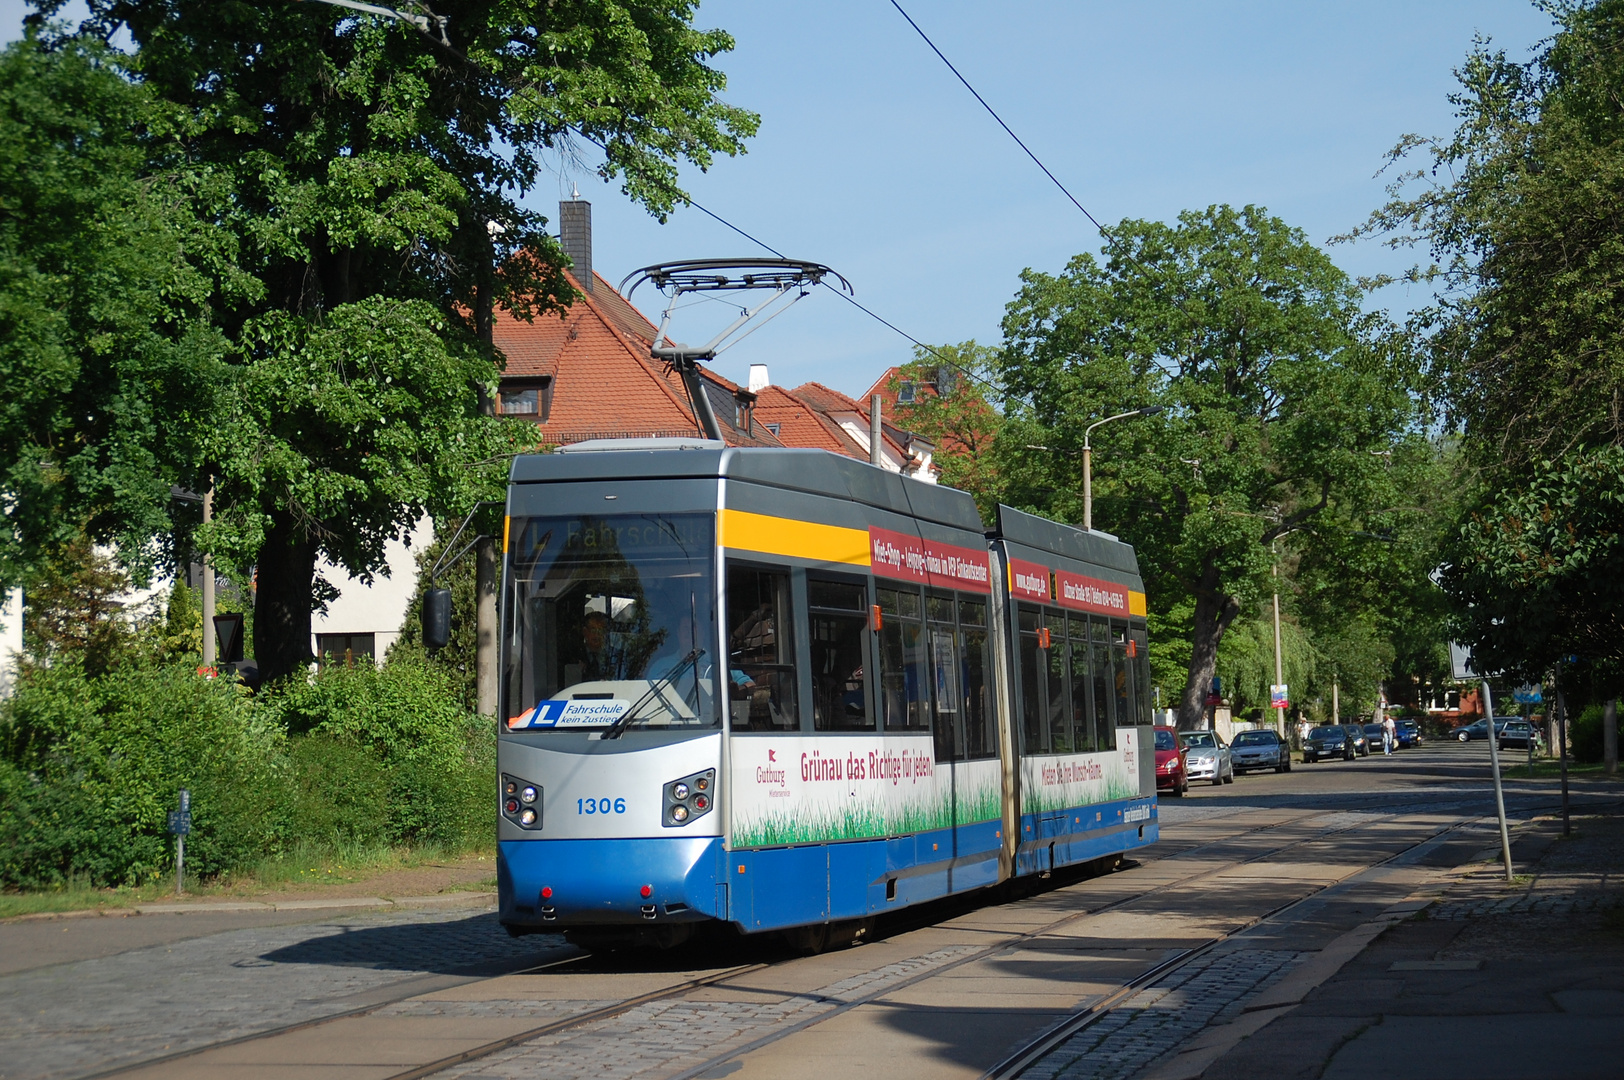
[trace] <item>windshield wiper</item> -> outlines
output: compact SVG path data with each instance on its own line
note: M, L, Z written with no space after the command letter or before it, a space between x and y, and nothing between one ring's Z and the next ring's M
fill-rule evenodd
M704 650L696 648L678 661L662 676L650 685L649 689L623 714L608 726L601 734L600 739L618 738L621 731L633 721L641 709L675 679L682 669L691 663L697 665L697 660L704 655ZM697 682L698 674L696 665L695 677Z

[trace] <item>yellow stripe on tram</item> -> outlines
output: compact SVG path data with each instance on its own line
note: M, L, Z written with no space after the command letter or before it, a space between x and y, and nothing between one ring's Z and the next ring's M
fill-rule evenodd
M871 561L868 531L776 517L723 508L718 519L718 545L727 548L790 557L868 567Z
M1130 590L1128 596L1129 614L1143 617L1147 615L1147 602L1145 593Z

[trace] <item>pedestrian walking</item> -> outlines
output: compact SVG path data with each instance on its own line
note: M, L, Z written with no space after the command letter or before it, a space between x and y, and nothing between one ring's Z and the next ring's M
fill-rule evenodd
M1385 717L1382 723L1384 755L1391 756L1396 748L1397 738L1397 725L1390 715Z

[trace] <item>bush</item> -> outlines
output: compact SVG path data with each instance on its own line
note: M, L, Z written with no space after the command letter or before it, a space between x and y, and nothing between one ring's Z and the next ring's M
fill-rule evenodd
M329 668L313 679L296 679L280 685L266 697L265 707L285 729L317 742L299 753L303 769L325 769L318 747L352 756L360 752L381 768L369 777L371 800L363 812L382 823L382 838L395 843L431 842L456 847L492 830L490 803L494 771L495 734L488 720L478 720L460 708L456 683L450 674L418 660L399 660L383 667ZM367 836L371 825L356 819L343 826L328 820L327 825L353 837ZM342 804L363 811L346 797Z
M0 703L0 887L55 888L70 882L127 886L173 872L173 845L166 822L180 789L190 789L194 828L187 841L188 868L206 876L249 867L300 846L430 843L453 848L491 837L495 734L491 724L462 711L452 677L421 663L403 662L383 668L332 669L269 689L257 698L225 680L202 680L190 660L126 666L92 677L77 663L32 666L23 673L13 698Z
M0 716L8 748L5 812L0 818L0 845L7 853L0 884L50 888L80 877L98 885L132 884L164 873L172 864L172 841L167 831L167 815L182 788L192 791L193 831L188 838L188 861L199 874L219 873L277 850L286 831L284 736L260 715L238 689L222 681L201 680L190 668L171 666L125 670L90 680L67 664L29 672Z
M1576 762L1583 763L1598 763L1602 761L1604 752L1603 725L1603 705L1594 703L1573 719L1570 727L1571 751Z

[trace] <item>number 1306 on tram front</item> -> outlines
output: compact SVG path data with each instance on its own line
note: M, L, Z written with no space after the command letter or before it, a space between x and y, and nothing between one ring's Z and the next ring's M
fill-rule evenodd
M989 531L970 496L819 450L734 449L691 439L589 442L513 462L503 545L498 843L500 920L512 933L565 932L579 940L673 945L704 926L782 932L814 946L890 910L1070 865L1111 858L1157 838L1144 596L1133 549L1100 532L1090 533L1002 507Z

